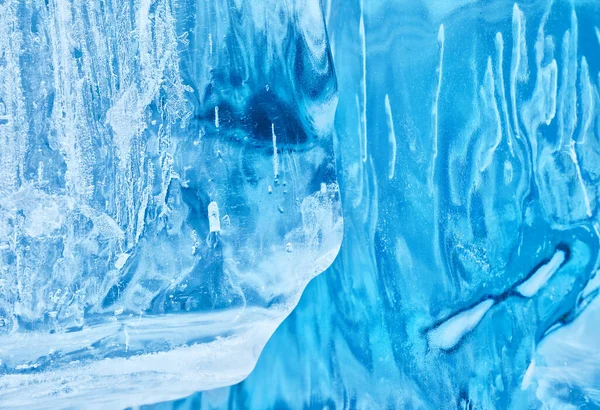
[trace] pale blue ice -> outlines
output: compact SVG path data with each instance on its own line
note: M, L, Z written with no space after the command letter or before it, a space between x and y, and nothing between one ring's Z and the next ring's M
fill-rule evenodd
M297 303L307 282L328 267L339 251L343 226L333 147L333 122L337 98L336 83L324 24L318 2L249 2L236 8L230 1L145 0L127 1L50 0L46 1L0 0L0 408L122 407L181 397L199 390L238 383L250 373L264 344Z
M127 407L145 404L154 409L561 409L600 408L599 281L600 115L600 6L596 1L294 0L0 0L0 408Z

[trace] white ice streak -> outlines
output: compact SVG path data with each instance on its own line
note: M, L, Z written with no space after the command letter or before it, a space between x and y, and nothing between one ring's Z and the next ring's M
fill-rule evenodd
M484 82L480 89L480 93L482 100L489 112L489 114L494 125L492 133L496 135L489 135L493 142L488 149L480 167L480 172L485 171L492 163L493 157L502 140L502 133L500 113L496 100L495 89L496 88L494 78L491 58L488 59Z
M566 259L566 253L562 250L558 250L553 256L549 262L543 265L534 272L533 275L515 289L518 293L525 297L533 297L555 273Z
M439 59L437 70L436 89L431 113L432 117L432 156L431 173L429 179L429 188L433 190L436 167L436 163L438 154L438 137L439 129L438 131L439 115L439 102L441 91L443 71L443 63L445 43L445 33L444 26L442 23L439 28L438 35Z
M581 107L582 115L580 131L577 139L577 143L581 144L585 143L587 134L594 120L595 108L594 89L590 78L588 62L586 58L582 57L581 61L580 78L581 102Z
M391 107L388 94L385 94L385 108L387 120L388 130L388 136L389 148L390 152L389 157L388 178L393 179L395 172L395 167L397 151L397 144L395 132Z
M114 263L115 267L120 270L125 264L129 258L130 256L130 254L126 253L122 253L117 259Z
M274 177L278 179L279 171L279 161L277 147L277 137L274 128L274 124L272 123L272 132L273 154L273 167Z
M218 204L214 201L209 203L208 208L208 212L209 226L210 232L220 232L221 228L220 227L220 220Z
M456 346L464 336L476 327L490 308L494 305L494 299L486 299L473 307L457 314L451 317L439 325L428 332L428 339L430 347L437 348L443 350L449 350Z
M512 110L512 118L515 136L520 139L519 123L517 113L517 98L516 87L517 81L524 81L528 78L527 49L525 36L526 30L526 21L524 15L521 11L516 3L513 5L512 28L513 45L512 54L512 58L510 76L510 95Z
M508 105L505 90L505 83L503 71L504 61L503 63L504 45L503 35L498 31L495 38L495 42L497 55L496 64L496 71L498 78L498 82L496 82L496 91L501 102L501 108L508 138L507 139L507 144L512 155L514 155L512 140L510 123L508 109ZM498 126L500 134L502 133L502 128L500 122L499 122Z
M366 162L368 157L367 150L368 141L367 134L367 77L366 70L367 72L366 40L364 18L364 6L361 0L361 12L359 26L359 36L361 43L362 71L361 87L362 101L362 108L360 113L361 125L362 126L360 134L361 139L362 161Z

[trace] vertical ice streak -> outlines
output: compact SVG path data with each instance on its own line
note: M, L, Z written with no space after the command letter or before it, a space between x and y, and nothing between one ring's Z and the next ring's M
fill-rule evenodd
M566 148L570 146L577 121L577 90L576 85L578 66L577 54L578 50L578 24L576 15L574 9L571 14L571 22L570 29L565 32L562 43L561 52L562 63L560 69L561 73L560 86L558 93L557 112L558 135L561 146Z
M209 229L210 232L220 232L221 228L220 227L220 218L218 204L214 201L209 203L208 207Z
M565 32L562 44L562 70L561 86L558 92L558 135L561 147L568 150L570 156L574 166L577 180L585 207L585 214L588 218L592 216L591 206L587 189L583 180L581 168L575 148L575 135L574 135L578 120L578 99L576 83L578 76L578 60L577 58L579 33L578 22L575 10L572 10L571 15L570 29Z
M435 185L437 168L439 128L439 102L442 84L445 40L444 27L442 23L439 28L437 39L439 58L436 69L437 77L435 81L435 92L431 111L432 129L432 143L431 171L428 177L427 186L429 194L433 196L433 252L435 261L438 268L444 266L442 259L442 249L440 245L440 194Z
M86 126L83 97L84 93L82 81L73 81L78 78L76 63L71 57L71 20L77 11L77 3L73 4L62 2L49 2L49 15L54 24L50 25L52 41L51 49L54 67L61 67L54 71L54 87L56 92L53 114L53 124L57 133L57 138L65 154L65 161L67 166L65 177L68 189L76 195L82 198L90 198L93 181L90 168L92 150L90 148L90 137Z
M28 122L24 120L26 115L25 111L20 62L23 39L19 32L11 30L18 25L18 2L9 1L0 6L4 9L0 15L0 196L6 195L19 187L19 181L23 181L23 173L25 154L27 144Z
M366 187L365 186L365 169L363 159L363 148L365 141L363 137L362 121L360 120L362 115L361 106L361 101L358 92L354 94L354 105L352 108L355 113L356 123L356 131L351 135L356 135L358 138L358 145L357 152L358 162L351 162L350 169L353 174L357 184L355 188L356 190L356 194L352 199L352 203L357 207L362 203L365 198Z
M570 147L570 155L572 160L574 164L578 183L580 187L583 201L585 208L585 214L588 218L592 216L592 212L591 205L589 197L586 186L584 182L580 164L579 163L575 149L572 144Z
M581 106L582 114L581 125L578 136L576 140L577 144L586 144L587 134L593 122L594 118L595 107L594 88L591 82L588 63L586 58L584 55L581 60L581 64L579 80L581 100Z
M362 103L360 115L361 131L360 135L361 137L362 161L366 163L368 156L367 147L368 147L367 124L367 60L366 39L364 17L364 5L363 0L361 0L360 7L359 35L361 48L362 68L361 91L361 103Z
M516 88L518 80L525 80L527 73L527 52L525 36L526 30L526 22L525 17L516 3L513 5L512 22L512 36L513 40L511 64L510 77L510 94L512 113L512 123L515 135L519 139L521 136L517 113L517 101Z
M484 78L484 83L481 87L480 92L484 104L492 117L492 127L490 134L489 134L493 141L489 141L490 145L479 169L480 172L483 172L492 164L493 156L500 144L502 139L502 132L500 115L495 94L496 88L492 66L491 56L488 60Z
M274 177L277 178L279 174L279 162L278 153L277 142L277 138L274 127L274 125L272 122L271 127L272 135L273 157L273 167Z
M428 180L429 182L429 188L433 191L434 185L438 152L439 114L439 102L442 84L444 51L445 41L444 26L442 23L439 28L437 40L439 49L439 61L436 69L437 77L435 84L435 91L433 104L431 113L432 119L432 147L431 172Z
M387 121L388 131L389 154L388 177L390 180L394 178L395 171L396 157L397 153L396 152L397 148L396 135L394 129L393 116L388 94L385 94L385 108Z
M511 126L509 118L508 105L506 97L504 75L503 67L504 63L503 57L504 51L504 42L502 34L498 32L495 37L495 41L497 56L496 72L499 80L496 84L496 91L500 97L502 113L504 118L504 126L506 127L507 143L510 151L514 156L513 145L513 139L511 130ZM502 125L499 119L499 132L502 132Z

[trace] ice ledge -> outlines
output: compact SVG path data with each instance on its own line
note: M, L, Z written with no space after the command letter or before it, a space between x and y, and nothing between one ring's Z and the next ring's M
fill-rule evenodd
M6 360L0 364L5 371L7 367L22 372L0 375L0 407L13 409L26 408L54 409L66 405L77 408L122 408L176 399L196 392L236 384L248 376L253 369L263 348L276 329L295 307L304 288L300 288L283 306L268 308L240 308L216 312L122 318L112 323L89 327L77 332L52 335L32 333L0 336L0 356ZM157 353L133 355L129 357L93 358L97 344L125 343L127 349L143 351L144 344L155 340L156 331L165 334L165 344L176 345L185 340L197 339L198 343L190 345L183 344ZM340 240L335 247L313 262L319 272L328 268L339 252ZM64 361L70 355L85 358ZM61 352L54 363L52 352ZM46 367L40 358L51 361Z

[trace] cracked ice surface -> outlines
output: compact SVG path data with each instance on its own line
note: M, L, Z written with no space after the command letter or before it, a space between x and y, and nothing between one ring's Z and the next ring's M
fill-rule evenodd
M260 352L275 328L295 306L305 285L331 263L340 245L342 230L341 208L333 154L333 118L338 95L319 1L282 1L100 0L1 0L0 13L0 406L122 406L159 401L238 382L251 371Z
M404 1L330 0L324 8L338 82L339 102L336 114L337 155L344 212L344 243L332 267L308 286L298 307L273 336L250 377L237 386L192 396L175 408L301 408L400 409L597 408L600 404L598 325L600 314L598 295L600 162L600 10L596 1Z

